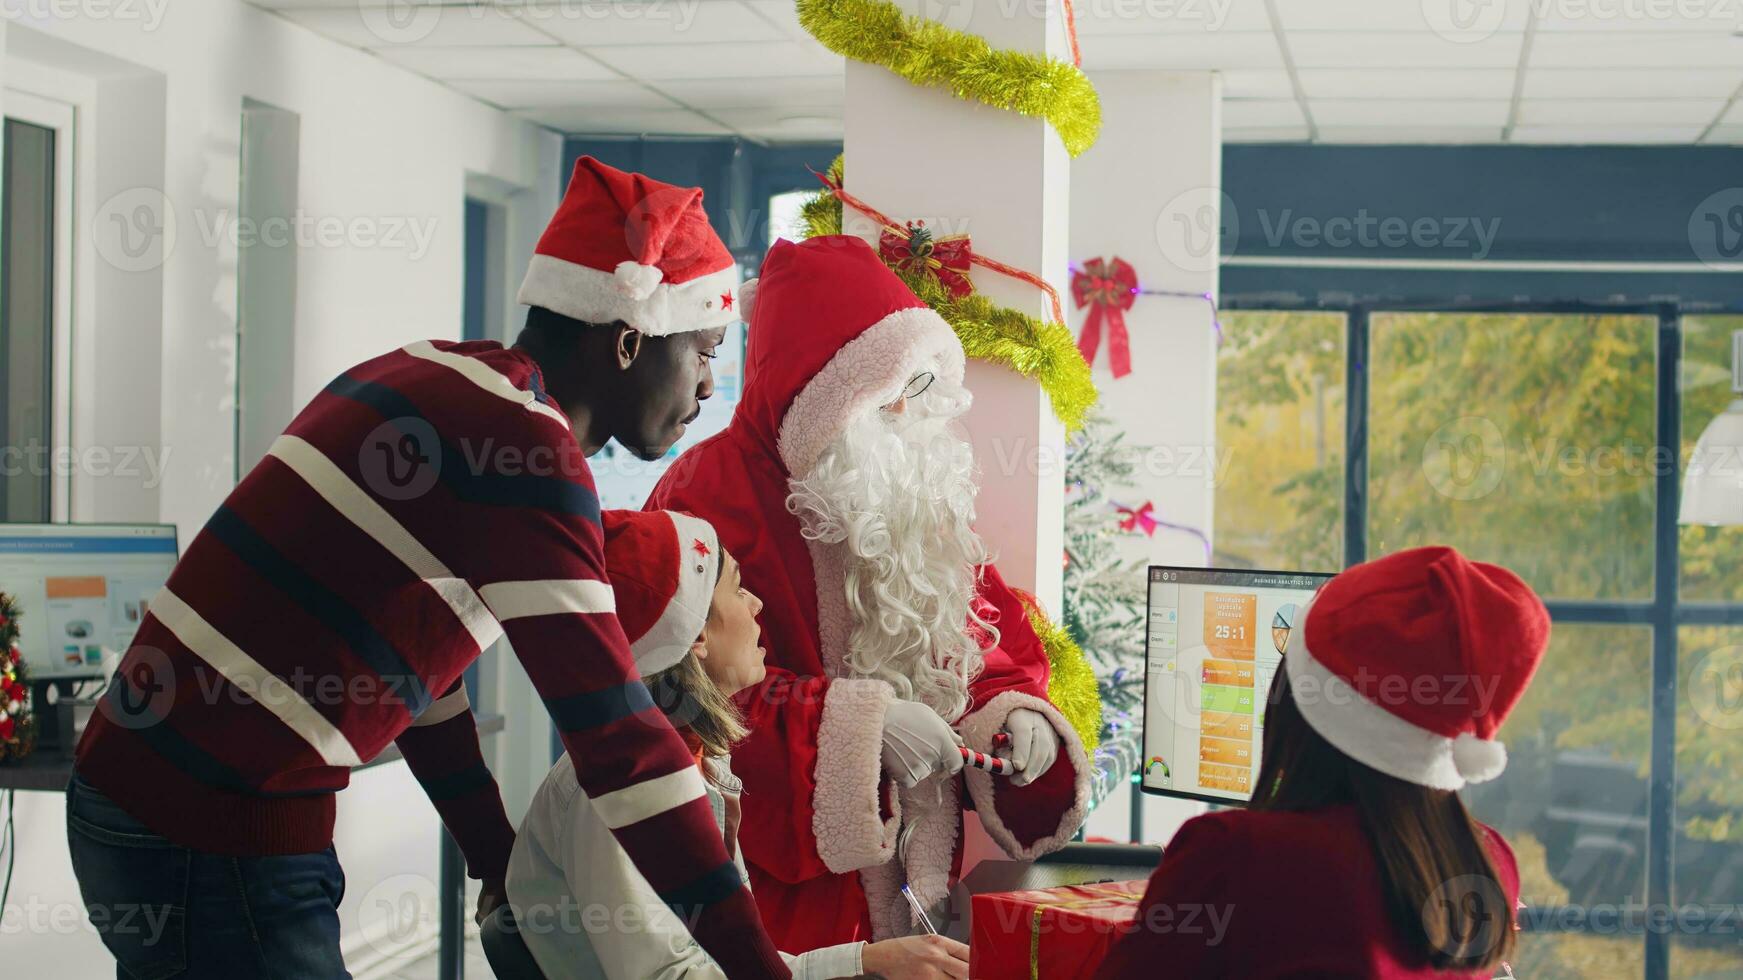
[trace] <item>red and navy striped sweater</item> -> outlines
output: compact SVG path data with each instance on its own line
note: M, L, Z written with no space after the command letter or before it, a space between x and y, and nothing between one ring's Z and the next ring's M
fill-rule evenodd
M563 414L544 395L537 366L524 353L492 343L419 342L357 366L328 385L296 419L193 539L145 619L78 748L78 773L151 829L184 846L215 853L253 855L318 851L331 844L336 792L348 784L349 770L395 741L461 846L475 877L501 877L514 840L495 783L485 767L459 675L505 631L574 758L579 783L649 882L690 922L700 944L733 976L786 976L716 828L693 757L638 678L605 575L598 502L589 468Z

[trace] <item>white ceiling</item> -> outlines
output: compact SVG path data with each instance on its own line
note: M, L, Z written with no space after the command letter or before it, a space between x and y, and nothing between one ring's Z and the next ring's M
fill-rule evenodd
M1224 132L1228 141L1555 143L1743 143L1743 0L1074 0L1085 70L1168 69L1218 70L1225 77ZM809 38L798 25L791 0L478 0L448 5L432 0L251 0L299 24L550 127L569 132L735 135L768 142L840 138L844 62Z

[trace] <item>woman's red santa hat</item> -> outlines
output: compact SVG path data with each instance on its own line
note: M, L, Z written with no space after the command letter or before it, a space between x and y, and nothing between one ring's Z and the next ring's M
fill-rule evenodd
M1329 743L1357 761L1397 779L1448 791L1496 777L1506 766L1506 751L1494 736L1530 682L1547 646L1551 622L1543 603L1517 575L1499 566L1469 561L1451 547L1430 547L1404 551L1350 568L1327 583L1302 612L1303 625L1292 633L1284 662L1295 703L1310 726Z
M646 335L661 336L722 326L740 319L735 302L738 274L735 260L707 221L701 189L679 187L615 169L587 155L577 161L566 194L538 244L518 296L520 304L541 307L581 321L606 325L620 320Z
M687 514L668 511L609 511L602 514L606 565L616 603L616 615L627 636L638 671L645 676L673 666L685 656L704 628L722 566L717 535L711 524Z

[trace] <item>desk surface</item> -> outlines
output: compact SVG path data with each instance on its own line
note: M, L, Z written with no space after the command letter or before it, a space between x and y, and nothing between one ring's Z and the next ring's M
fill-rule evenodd
M13 789L32 791L63 791L71 777L73 756L59 752L37 751L19 762L0 765L0 790ZM502 715L486 714L475 717L480 736L501 732L506 725ZM386 749L357 768L365 769L402 759L396 745L390 744Z

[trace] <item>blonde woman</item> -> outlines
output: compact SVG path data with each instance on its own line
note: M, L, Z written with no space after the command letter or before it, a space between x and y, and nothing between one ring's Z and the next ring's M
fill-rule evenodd
M686 514L656 511L604 514L606 564L617 609L648 695L594 708L638 725L637 716L656 708L668 717L696 755L697 768L658 782L658 798L588 800L577 788L567 754L557 762L540 788L521 827L509 865L506 890L522 937L547 980L669 980L726 977L632 864L612 832L673 800L707 796L733 862L718 871L744 881L743 861L737 847L740 783L731 772L729 751L746 732L732 695L763 680L759 598L742 587L737 562L720 548L712 525ZM797 980L876 975L893 980L937 980L967 977L967 947L942 937L909 937L876 943L847 943L793 955L783 952Z

